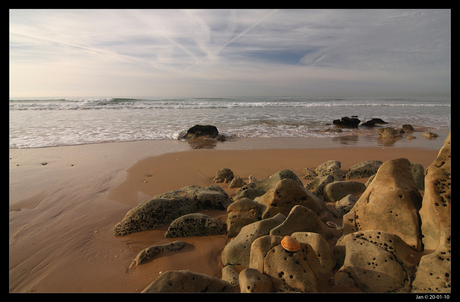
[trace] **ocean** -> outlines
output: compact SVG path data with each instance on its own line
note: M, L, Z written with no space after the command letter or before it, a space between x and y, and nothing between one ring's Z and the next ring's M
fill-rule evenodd
M140 98L61 98L9 99L9 148L30 148L145 140L172 140L180 138L180 134L196 124L217 126L219 132L231 139L261 137L335 137L359 131L363 135L375 133L377 128L344 129L341 133L325 131L334 127L332 121L345 116L356 116L363 122L375 118L380 118L387 122L389 127L400 127L404 124L411 124L416 130L425 131L447 130L451 128L451 97L375 98L293 98L271 97L240 97L236 98L192 98L170 99Z

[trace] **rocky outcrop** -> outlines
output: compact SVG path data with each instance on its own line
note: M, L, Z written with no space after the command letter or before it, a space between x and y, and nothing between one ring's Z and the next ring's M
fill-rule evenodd
M335 285L352 287L356 287L366 292L409 292L411 281L414 275L417 261L416 257L418 253L408 245L397 235L378 230L367 230L345 235L339 240L334 250L340 269L334 274L334 281Z
M193 213L182 216L174 220L170 225L165 233L164 237L168 238L187 237L205 236L218 235L224 234L224 226L222 222L214 218L204 214L198 213Z
M234 292L231 284L223 280L207 275L186 270L171 270L163 273L153 282L142 291L142 293L150 293L173 292L177 293L184 292Z
M322 201L306 189L296 181L291 179L283 179L276 184L273 188L269 190L263 195L254 199L257 202L261 205L261 218L264 219L272 217L279 213L287 216L291 210L296 205L301 205L306 207L318 214L322 211Z
M450 132L436 159L427 169L425 180L425 188L422 206L419 213L421 218L422 224L421 230L423 235L423 242L426 255L421 258L413 285L413 292L451 292L451 139Z
M420 251L422 247L420 227L420 220L418 213L421 206L422 198L416 186L410 170L410 162L404 158L386 161L379 169L373 181L362 195L348 214L344 215L343 220L343 236L354 232L366 230L380 230L397 235L413 248Z
M213 138L217 138L219 136L219 132L218 130L215 126L209 125L195 125L187 130L187 131L184 138L189 139L196 139L200 137L205 136Z
M183 241L175 241L170 243L161 245L154 245L147 248L141 251L136 257L131 264L129 268L133 268L137 267L137 266L148 262L155 256L164 252L168 252L177 251L188 245L188 243Z
M197 202L185 196L181 196L170 199L160 199L162 198L148 200L128 211L124 218L116 225L113 231L114 235L119 236L152 229L166 224L183 215L195 212L198 208Z
M222 188L217 185L213 185L205 188L198 186L187 186L182 188L178 190L169 191L155 196L154 199L159 198L179 198L185 196L191 199L197 203L198 209L215 210L225 210L231 202L228 195Z
M346 117L342 117L339 121L339 119L334 120L333 123L336 127L351 128L356 128L358 127L360 122L362 122L356 117L352 116L352 118Z

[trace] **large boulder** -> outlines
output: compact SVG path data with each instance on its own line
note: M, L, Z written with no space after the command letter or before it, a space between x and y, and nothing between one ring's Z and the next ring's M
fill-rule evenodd
M174 220L170 225L165 233L164 237L168 238L187 237L205 236L218 235L224 234L224 226L222 222L214 218L204 214L198 213L193 213L182 216Z
M300 249L294 252L287 251L281 244L282 236L263 236L254 241L251 246L250 267L268 276L272 281L274 291L280 292L320 292L326 290L328 283L328 274L322 266L312 246L306 243L300 243Z
M417 259L417 252L408 245L397 235L378 230L367 230L346 235L338 241L334 250L340 269L334 274L334 281L335 285L342 286L356 287L366 292L408 292L410 289L410 284L416 269Z
M167 271L162 274L142 291L142 293L177 292L234 292L231 284L223 280L207 275L186 270L170 270L172 271Z
M252 242L262 236L268 235L271 229L283 222L286 217L282 214L278 214L273 217L252 223L243 227L237 236L226 245L222 252L222 263L224 266L229 265L240 265L248 267L249 263L250 251Z
M338 201L350 194L357 196L361 195L366 189L366 187L363 183L354 181L336 181L326 185L324 189L323 196L326 201Z
M149 262L155 256L164 252L168 252L177 251L188 245L188 243L183 241L175 241L170 243L161 245L154 245L147 248L141 251L136 257L133 261L130 266L130 268L134 268L138 266L139 265Z
M421 258L413 285L413 292L451 292L451 139L450 132L436 159L427 169L425 180L425 188L422 206L419 213L421 218L424 249L425 255Z
M247 198L242 198L237 200L228 206L227 211L227 237L231 238L237 236L242 228L247 225L259 220L260 212L260 204L254 201Z
M270 235L274 235L283 236L290 235L295 232L313 232L322 235L326 240L333 239L333 234L330 230L319 218L313 211L306 207L299 205L295 205L289 213L286 219L279 225L275 227L270 231Z
M186 139L195 139L202 136L207 136L212 138L216 138L219 134L219 133L218 129L214 126L210 125L195 125L187 130L187 132L185 136Z
M291 210L296 205L301 205L307 207L317 214L319 214L322 210L322 201L312 193L306 189L296 181L291 179L283 179L276 184L273 188L269 190L263 195L253 200L261 204L261 217L264 219L272 217L279 213L287 216Z
M401 158L384 162L380 167L373 181L359 199L349 213L343 216L343 236L357 231L377 229L397 235L409 245L419 251L422 249L422 245L420 227L420 220L418 213L421 206L422 198L415 184L410 167L410 163L406 158Z
M197 202L185 196L180 196L170 199L152 199L143 202L134 208L128 211L124 218L115 226L113 231L114 235L119 236L152 229L169 223L175 219L186 214L195 212L198 208Z

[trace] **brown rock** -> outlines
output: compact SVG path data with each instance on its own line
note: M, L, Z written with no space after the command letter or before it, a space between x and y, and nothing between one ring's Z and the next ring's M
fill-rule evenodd
M397 235L412 247L420 251L422 247L419 217L418 212L421 206L422 198L415 184L410 167L410 162L404 158L386 161L379 169L373 181L359 199L349 213L343 216L343 236L357 231L377 229Z
M228 206L227 211L227 237L231 238L237 236L242 228L247 225L259 220L260 210L260 204L247 198L242 198L235 201Z

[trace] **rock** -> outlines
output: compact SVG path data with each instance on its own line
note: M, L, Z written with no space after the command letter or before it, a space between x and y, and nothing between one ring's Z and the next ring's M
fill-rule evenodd
M182 196L171 199L153 199L145 201L134 208L128 211L124 218L114 228L113 232L115 236L127 235L136 232L148 230L164 225L183 215L195 212L198 208L197 202L185 196Z
M240 291L242 293L247 293L268 292L273 292L274 290L272 282L270 278L264 274L255 269L247 268L242 271L239 275L239 279Z
M267 191L264 195L257 197L254 201L258 202L261 206L261 218L264 219L272 217L279 213L284 215L288 215L294 205L302 205L310 209L314 212L319 214L322 210L322 203L320 199L315 196L301 185L298 184L295 180L289 179L283 179L277 183L275 187Z
M424 190L424 181L425 177L424 168L421 164L414 163L411 163L411 172L413 176L416 186L419 190Z
M319 260L321 265L326 272L332 272L335 267L336 263L336 257L332 251L328 243L324 237L317 233L311 232L294 232L291 236L301 243L307 243L312 247L316 254Z
M270 278L272 282L274 291L279 292L319 292L324 291L327 287L327 273L321 265L316 253L310 245L306 243L301 243L301 248L295 252L290 252L284 249L281 244L282 236L263 236L254 241L251 246L250 268L257 270Z
M410 284L414 274L417 262L416 256L418 253L405 243L401 238L396 235L378 230L367 230L346 235L337 242L334 253L337 257L338 264L341 266L334 276L334 281L335 285L356 287L366 292L408 292L410 289Z
M236 178L233 178L229 185L229 188L238 188L242 187L247 184L239 177L234 177Z
M131 264L129 268L133 268L137 266L148 262L155 256L161 253L166 252L177 251L188 245L188 243L183 241L175 241L170 243L161 245L154 245L147 248L141 251L136 257Z
M416 139L416 137L412 135L408 135L406 138L406 139L411 140Z
M197 203L198 209L214 210L225 210L231 202L228 195L222 188L217 185L213 185L205 188L198 186L188 186L184 187L179 190L174 190L159 194L154 197L154 199L161 198L179 198L185 196L190 198Z
M303 179L312 180L316 177L317 177L317 174L313 171L308 168L305 168L301 171L306 175L302 177Z
M334 182L334 178L332 175L329 175L319 178L319 181L317 182L314 194L316 196L322 200L324 200L325 199L324 194L324 190L327 184Z
M412 125L408 124L404 124L402 127L402 130L407 133L408 132L413 132L415 130Z
M342 216L349 212L351 210L358 199L358 198L351 194L348 195L344 197L340 200L336 202L335 207L338 213L342 215Z
M379 118L374 118L370 120L361 124L361 126L372 127L373 127L378 124L388 124L388 123Z
M360 122L361 122L358 118L354 117L350 118L348 117L342 117L339 121L339 119L334 120L333 123L336 127L356 128L358 127Z
M336 181L326 185L324 189L323 196L326 201L338 201L350 194L356 195L360 195L366 190L366 186L362 183L353 181Z
M426 255L422 256L419 265L413 285L413 292L451 292L451 134L449 133L436 159L427 169L425 180L425 189L423 199L422 206L419 212L421 218L422 224L421 230L423 235L423 242Z
M229 265L228 265L222 268L222 277L221 279L228 282L234 287L238 287L239 285L239 274L241 271L241 266Z
M215 126L209 125L195 125L187 130L187 134L186 132L185 137L187 139L195 139L202 136L207 136L212 138L216 138L219 134L218 130Z
M436 134L431 132L428 132L424 133L421 135L427 139L434 139L438 137L438 134Z
M260 204L254 201L247 198L241 198L230 204L227 210L227 237L231 238L237 236L242 228L247 225L259 220L260 212Z
M332 160L328 160L330 161L325 162L320 165L315 169L315 173L320 177L331 175L334 177L334 180L343 180L343 173L340 169L341 165L341 161Z
M310 232L317 233L321 235L327 240L333 238L333 235L329 228L323 223L313 211L306 207L298 205L295 205L289 213L286 219L279 225L275 227L270 231L270 235L284 236L289 235L295 232Z
M374 179L376 174L375 174L371 176L370 176L368 180L367 180L365 184L366 188L371 184Z
M204 214L198 213L193 213L182 216L174 220L170 225L165 233L164 237L168 238L187 237L205 236L218 235L224 234L224 226L222 222L214 218Z
M259 181L252 182L244 186L236 191L235 194L238 195L245 191L249 189L258 190L258 192L265 192L273 187L281 180L285 179L289 179L293 180L299 184L299 185L303 186L301 181L295 173L291 171L286 169L287 170L281 170L267 178L263 179ZM264 194L258 195L260 196Z
M422 247L418 210L420 209L422 198L416 186L412 175L410 171L410 162L404 158L400 158L383 163L372 182L353 207L350 212L343 216L343 236L357 231L377 229L397 235L413 248L420 251Z
M387 127L385 128L381 128L378 130L378 134L384 139L393 139L398 137L402 137L402 135L395 129L391 127Z
M232 285L226 281L207 275L186 270L170 270L172 271L167 271L162 274L154 281L141 292L143 293L173 292L233 292Z
M366 178L376 174L379 168L382 164L384 162L377 160L371 160L363 162L354 165L349 169L348 173L346 173L345 179L348 180Z
M217 171L216 176L214 179L214 182L219 183L229 183L233 180L234 176L233 172L229 169L228 168L224 168Z
M277 214L276 216L249 224L243 227L238 235L226 245L222 252L222 265L240 265L248 267L249 263L250 251L252 242L262 236L268 235L271 229L283 222L286 217L281 214Z

